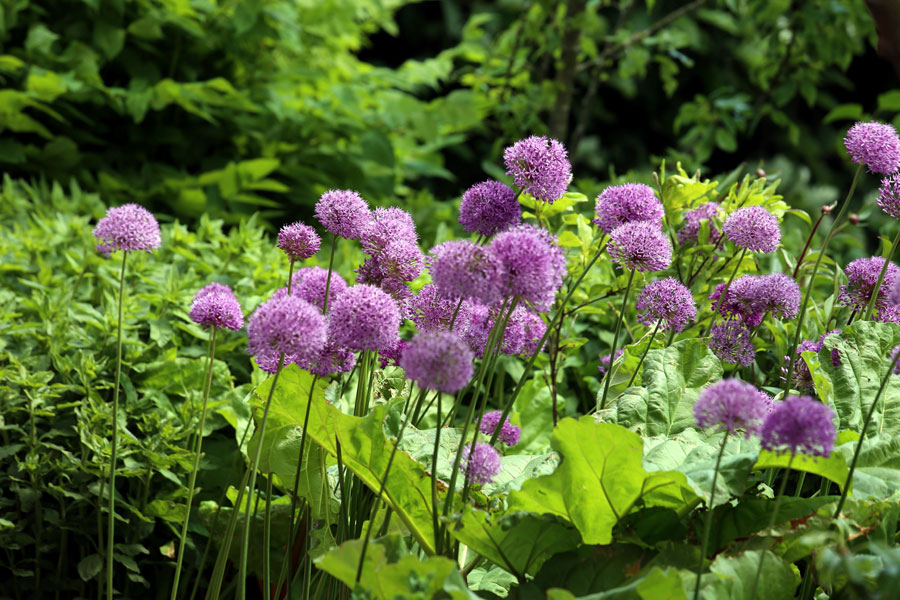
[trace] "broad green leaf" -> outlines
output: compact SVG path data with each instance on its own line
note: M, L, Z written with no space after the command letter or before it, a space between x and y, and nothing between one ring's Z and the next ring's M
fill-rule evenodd
M791 469L806 472L826 478L842 487L849 471L848 462L839 453L833 453L827 458L810 456L799 454L792 459L789 453L783 453L779 454L768 450L762 450L753 469L786 468L790 462Z
M104 565L103 559L97 554L91 554L86 556L78 563L77 568L79 575L83 581L87 581L93 578L100 573Z
M747 537L764 529L772 516L773 500L755 498L744 498L736 504L725 503L714 510L710 542L711 547L719 548L734 540ZM834 503L838 498L834 496L818 496L814 498L801 498L785 496L782 500L775 522L776 526L789 520L800 519L816 513L820 507Z
M648 557L648 551L636 545L617 543L601 546L582 545L573 550L557 554L547 561L535 576L531 583L541 589L564 588L577 597L609 590L626 584L630 578L640 573L642 567Z
M884 499L895 495L900 488L900 438L893 434L879 434L865 439L855 468L851 485L851 495L858 499L874 498ZM836 447L833 455L849 464L857 445L857 441L850 441Z
M701 578L701 597L705 600L755 600L761 598L779 599L784 598L792 598L800 580L799 573L787 562L767 550L752 550L733 557L719 555L710 566L710 572ZM761 553L765 554L755 599L750 597L760 558ZM685 585L693 589L695 574L682 572Z

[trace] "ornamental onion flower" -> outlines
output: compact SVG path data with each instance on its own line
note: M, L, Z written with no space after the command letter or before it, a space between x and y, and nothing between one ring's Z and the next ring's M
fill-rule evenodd
M138 250L143 250L150 252L161 245L161 234L159 224L151 213L143 207L133 203L129 203L118 207L113 207L108 209L105 216L99 220L93 231L93 236L102 242L96 245L96 250L108 258L112 252L120 250L127 252Z
M900 160L900 140L894 127L887 124L872 121L870 122L858 122L849 129L844 140L845 147L853 162L867 166L870 173L892 174L897 171Z
M892 286L884 286L889 288L888 299L890 303L897 305L900 304L900 278L897 278Z
M501 463L499 453L490 445L483 442L477 442L472 451L472 445L467 443L462 451L462 467L466 474L467 479L474 484L483 484L490 483L493 479L501 471Z
M766 275L745 275L733 281L727 290L726 297L719 302L725 284L719 284L710 296L714 304L718 303L720 312L725 315L740 316L743 323L750 327L757 326L768 311L782 319L792 319L798 315L801 296L799 286L793 278L780 272Z
M356 354L351 350L335 343L333 339L329 337L323 349L312 360L299 365L313 374L321 377L325 377L351 371L356 364Z
M509 187L498 181L489 180L472 186L464 193L460 205L459 222L465 231L482 235L488 237L512 227L520 223L522 211L515 192Z
M608 353L600 357L600 363L598 366L598 370L601 377L604 376L610 367L611 358L609 353ZM624 349L620 349L615 352L615 359L612 361L613 363L621 357L624 353Z
M761 206L749 206L738 209L728 217L723 227L723 231L734 244L743 249L764 253L770 253L776 250L781 240L781 233L777 218Z
M900 305L891 304L880 309L875 316L875 322L884 322L900 324Z
M660 328L664 330L671 329L677 332L683 331L696 317L696 307L690 290L676 279L670 277L649 283L641 292L635 306L638 312L638 320L645 325L650 325L660 321Z
M652 221L660 228L664 213L663 207L651 187L638 183L627 183L620 185L606 187L596 199L595 210L596 218L592 221L602 230L608 234L621 225L631 222Z
M571 179L571 168L565 148L559 141L545 137L533 136L518 141L512 146L505 148L504 159L507 174L513 176L515 185L534 197L550 204L564 195Z
M753 362L755 351L751 337L751 331L737 320L728 320L711 327L709 347L720 360L732 364L738 364L742 366L748 366Z
M891 353L891 361L897 360L897 353L900 352L900 345L896 345L893 349ZM893 369L893 373L900 375L900 361L897 361Z
M326 230L334 235L348 239L356 239L360 237L367 227L371 219L371 213L366 202L357 192L349 190L331 190L324 193L320 198L315 207L314 215Z
M566 261L563 252L556 244L555 238L545 230L531 225L521 225L497 235L488 247L503 267L500 278L502 294L508 296L517 296L542 312L549 310L555 294L561 285L566 271Z
M394 344L397 338L401 319L400 311L396 303L386 292L372 285L358 284L347 288L334 302L329 311L328 320L329 331L337 344L358 351L371 350L378 351L389 348Z
M471 303L465 299L461 304L457 301L438 294L435 284L427 284L421 288L418 294L410 298L408 304L410 311L410 318L416 325L419 331L449 330L452 321L454 331L464 331L468 324L471 307ZM453 322L453 316L456 311L456 320Z
M879 196L877 202L884 213L896 219L900 219L900 174L894 173L882 179Z
M510 423L509 418L505 418L501 426L500 419L502 412L498 410L494 410L484 414L480 422L480 430L484 435L492 436L500 424L500 432L498 436L499 440L508 446L514 446L519 442L521 434L521 429L517 426Z
M277 293L258 307L249 320L247 329L248 337L248 352L255 357L260 368L272 374L277 370L281 354L284 354L284 365L292 363L306 364L316 358L325 345L327 337L327 327L325 318L316 307L302 299L282 293Z
M546 331L546 325L540 315L522 306L517 306L513 311L508 320L500 350L505 354L513 356L522 354L527 355L533 354L537 350L537 346ZM499 311L495 310L490 311L491 317L485 325L484 338L486 343L489 330L493 325Z
M767 402L768 396L751 384L735 379L723 379L702 391L694 407L694 413L698 426L702 428L714 428L719 431L726 431L730 434L735 434L742 430L747 438L759 432L764 420L770 409L771 399Z
M668 268L672 258L672 248L669 241L655 222L650 221L629 222L618 227L610 233L610 241L607 247L610 257L624 268L645 272L650 271L660 271Z
M807 396L795 396L778 403L765 420L761 432L761 440L763 448L777 452L799 453L816 456L828 457L831 453L836 437L836 431L833 421L834 414L831 408Z
M852 260L845 269L845 273L848 278L848 283L841 286L838 298L838 304L849 307L857 311L865 311L873 293L877 281L885 262L884 257L871 257ZM878 291L875 307L880 310L886 306L888 297L888 292L900 278L900 269L895 264L889 263L883 282Z
M468 241L448 241L435 246L431 252L434 256L429 269L431 273L433 283L440 294L453 299L468 298L487 305L492 304L501 298L502 290L503 265L490 249L482 247Z
M709 220L709 240L713 242L717 241L720 234L713 224L713 219L719 216L720 210L718 203L714 202L709 202L699 207L684 214L684 225L678 233L677 237L679 244L684 245L697 242L702 221Z
M243 314L239 303L230 287L214 282L197 291L193 300L189 315L192 320L206 328L228 329L237 330L243 328Z
M278 237L277 247L284 251L290 261L303 260L312 256L318 252L321 243L321 239L315 230L310 226L298 221L298 222L283 226L279 232Z
M408 378L416 382L421 388L435 390L449 394L454 394L465 386L473 375L473 353L457 334L449 331L434 331L417 334L405 347L398 363L404 370Z
M318 266L301 268L293 274L291 295L296 296L316 306L322 311L324 304L326 283L328 286L328 305L329 311L335 299L347 289L348 285L342 276L332 270L330 282L328 284L328 270Z
M364 252L378 259L381 252L392 242L403 241L417 243L418 237L412 216L406 211L396 207L377 207L373 212L360 239Z

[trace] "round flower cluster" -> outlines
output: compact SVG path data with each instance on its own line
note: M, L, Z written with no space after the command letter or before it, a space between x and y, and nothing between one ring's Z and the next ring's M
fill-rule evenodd
M742 366L748 366L753 362L755 351L752 341L751 331L744 325L737 320L730 319L711 327L709 347L720 360L732 364L738 364Z
M237 330L242 328L244 320L241 307L230 286L213 282L200 289L195 295L189 313L190 318L195 322L206 328L228 329Z
M515 185L535 198L551 204L563 196L572 178L571 169L564 146L557 140L545 137L532 136L518 141L504 150L504 160L506 167L506 173L514 178Z
M772 399L751 384L735 379L723 379L704 390L700 395L694 407L694 416L700 428L713 428L733 434L743 431L746 438L759 432L766 417L772 409Z
M891 174L895 172L900 164L900 139L892 125L874 122L858 122L849 129L844 140L845 147L853 162L867 166L870 172L885 174Z
M807 364L803 358L802 353L808 351L819 353L824 346L824 342L827 336L840 333L840 330L832 330L819 337L818 340L805 340L801 341L796 350L796 357L794 360L793 373L791 385L796 389L806 392L813 392L815 388L811 373ZM835 348L832 352L832 364L837 367L840 363L840 359ZM784 359L788 360L789 356Z
M451 299L439 294L434 283L423 286L417 295L411 297L407 305L410 313L409 318L416 324L418 331L450 330L452 322L454 332L464 329L467 325L472 304L465 300L461 302ZM457 316L454 322L454 312Z
M109 208L104 217L99 220L93 231L93 236L102 242L96 245L97 251L108 257L112 252L121 250L126 252L140 250L150 252L161 245L161 234L159 224L150 212L137 204L130 203L117 207Z
M799 286L793 278L780 272L766 275L745 275L733 281L725 292L725 283L718 285L710 296L710 300L719 307L719 312L725 315L740 317L743 324L753 328L761 322L765 314L769 312L783 319L793 319L798 315L801 296ZM725 297L721 298L724 290Z
M357 282L377 286L389 294L399 303L404 303L412 295L407 284L419 276L424 269L424 256L418 246L418 238L413 220L409 213L396 207L383 208L379 207L374 210L368 224L361 237L362 249L370 256L358 269Z
M610 257L624 268L637 270L643 272L664 270L669 267L672 257L672 247L669 241L660 229L658 223L651 221L638 221L626 223L618 227L610 233L610 241L607 247Z
M486 435L492 436L499 426L501 430L497 438L509 447L518 444L521 434L521 429L517 426L511 423L507 417L500 426L500 419L502 412L498 410L494 410L484 414L480 422L480 431Z
M836 430L833 421L834 414L831 408L807 396L795 396L778 403L764 422L760 435L763 448L780 453L787 452L794 454L800 453L815 456L827 457L831 454L836 436Z
M730 215L723 226L723 230L728 239L740 248L763 253L770 253L776 251L781 239L781 234L778 219L761 206L749 206L740 208Z
M517 296L543 313L549 309L566 273L566 261L564 253L556 244L555 238L544 229L531 225L521 225L497 235L490 244L490 250L503 266L500 278L502 296Z
M435 246L431 252L434 256L429 268L433 282L440 294L453 299L468 298L489 306L501 298L501 277L503 273L503 266L490 248L484 248L468 241L448 241Z
M328 270L318 266L314 266L300 269L292 275L291 295L296 296L316 306L321 310L324 310L326 284L328 288L328 308L330 308L336 298L342 294L349 287L341 275L332 271L329 283L328 279Z
M404 370L408 378L414 381L422 388L437 390L449 394L455 393L464 387L473 375L473 353L456 333L446 331L419 332L404 348L398 363Z
M473 186L464 193L460 205L459 222L465 231L482 235L488 237L512 227L520 223L522 211L515 192L503 183L491 179Z
M303 260L312 256L318 252L321 243L321 239L314 228L301 222L297 222L283 226L279 232L278 237L277 247L283 250L291 261Z
M714 202L709 202L693 210L687 212L684 216L685 224L679 232L677 237L679 244L684 245L697 242L702 222L706 219L709 223L709 240L715 243L720 235L718 229L713 225L713 220L719 216L720 210L718 203Z
M646 325L654 324L659 320L661 330L671 329L677 332L683 331L696 317L696 308L693 298L689 289L673 277L669 277L649 283L642 291L635 305L638 312L638 320Z
M466 444L462 451L463 468L466 474L466 478L473 484L483 484L490 483L493 479L501 471L501 463L499 453L490 445L483 442L476 442L473 450L471 444Z
M327 339L327 327L325 318L317 308L302 299L282 293L274 295L259 306L250 318L247 329L248 337L248 352L255 357L260 368L273 374L277 369L282 355L284 355L283 365L294 363L307 364L315 359L324 347Z
M651 221L660 229L665 210L650 186L637 183L628 183L620 185L607 187L597 198L595 206L596 217L593 221L601 230L608 234L621 225L632 222Z
M343 293L336 298L329 311L329 332L338 345L354 350L363 351L368 350L379 351L391 348L396 342L401 321L400 311L396 303L386 292L372 285L358 284L347 288Z
M371 214L367 203L357 192L349 190L331 190L324 193L320 198L315 207L314 215L326 230L334 235L348 239L359 239L367 227L371 218Z
M517 306L509 316L500 349L502 353L509 355L529 355L535 352L546 330L546 325L539 315L521 306ZM470 304L466 309L466 313L459 330L462 336L479 359L484 355L491 329L495 326L500 315L501 307L497 305L490 307L479 304Z
M883 257L857 258L850 262L845 269L845 273L848 279L848 283L841 286L838 298L838 304L852 308L856 311L865 311L875 289L876 283L886 261ZM900 278L900 268L890 262L879 290L875 305L879 310L885 307L888 301L888 292Z

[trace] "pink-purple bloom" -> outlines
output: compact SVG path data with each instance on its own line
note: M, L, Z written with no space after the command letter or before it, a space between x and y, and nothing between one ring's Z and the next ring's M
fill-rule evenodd
M888 124L872 122L858 122L849 129L844 140L845 147L853 162L867 166L870 173L893 174L900 164L900 140L894 127Z
M378 207L371 213L371 217L361 237L362 248L366 253L378 259L380 254L391 242L402 241L416 243L418 239L414 222L410 213L397 207Z
M874 291L875 286L886 259L882 257L857 258L850 262L845 269L845 273L848 278L848 283L840 287L840 292L838 296L838 303L858 311L865 311ZM875 306L880 310L886 306L888 298L888 292L900 277L900 268L890 262L882 283L879 288Z
M795 396L778 403L765 420L760 435L763 448L780 453L787 452L794 454L800 453L815 456L827 457L831 454L836 436L836 430L833 421L834 414L831 408L807 396Z
M282 293L277 293L257 308L249 320L247 329L248 337L248 352L255 357L260 368L273 374L277 369L281 355L284 355L284 365L293 363L306 364L315 359L325 346L327 335L326 319L316 307L302 299Z
M461 305L458 300L451 299L439 294L434 284L427 284L421 288L418 294L409 299L408 304L410 311L410 318L416 325L419 331L449 330L452 321L454 331L462 331L468 322L471 303L465 299ZM456 321L453 321L454 312L456 312ZM460 307L458 312L456 306Z
M750 330L738 320L730 319L712 326L710 333L709 347L718 358L724 362L744 366L750 365L753 361L755 353Z
M347 239L355 239L360 237L367 227L371 218L371 213L366 202L357 192L350 190L329 190L321 196L315 207L314 215L328 232Z
M333 339L329 337L323 349L318 353L316 357L305 363L299 365L313 374L321 377L325 377L351 371L354 367L356 363L356 356L354 352L348 348L336 344Z
M313 227L298 221L298 222L283 226L279 232L278 237L277 247L284 251L291 261L303 260L312 256L318 252L321 243L321 239Z
M543 312L549 309L566 273L566 261L563 252L556 244L555 238L546 230L530 225L521 225L497 235L490 244L490 249L503 266L500 279L502 295L516 296L529 303L536 309Z
M493 180L489 180L472 186L464 193L460 205L459 222L467 232L476 233L488 237L512 227L520 223L522 210L514 191L503 183Z
M889 287L888 298L889 302L896 305L900 304L900 278L897 278L892 286L887 286Z
M832 330L819 337L818 340L805 340L801 341L796 350L796 357L794 361L792 386L796 389L806 392L812 392L816 389L808 366L802 356L803 352L809 351L817 353L823 348L825 339L830 335L840 333L840 330ZM835 367L840 364L840 360L834 349L832 352L832 361Z
M666 330L670 329L679 332L684 330L696 317L696 307L690 290L676 279L670 277L648 283L639 296L635 306L638 312L638 320L646 325L654 324L659 320L661 329Z
M239 303L230 287L214 282L197 291L193 300L189 315L192 320L206 328L228 329L237 330L243 328L243 314Z
M608 353L600 357L600 363L598 366L598 370L601 377L606 374L610 367L611 359L610 361L611 355ZM612 362L619 359L624 353L624 349L620 349L615 352L615 358Z
M625 269L632 269L644 272L665 270L669 267L672 257L672 247L668 239L662 232L657 223L650 221L638 221L626 223L618 227L610 233L610 241L607 247L610 257Z
M329 311L329 332L337 344L354 350L363 351L368 350L379 351L392 347L397 340L401 317L400 311L394 299L384 291L372 285L358 284L347 288L334 302Z
M781 239L781 233L777 217L761 206L749 206L738 209L728 217L723 227L723 231L730 241L740 248L763 253L770 253L776 251Z
M291 295L301 298L323 310L325 295L326 283L328 287L328 307L330 308L334 301L339 296L347 289L348 285L341 275L332 270L330 282L328 282L328 270L318 266L301 268L293 274Z
M625 184L607 187L596 199L595 210L596 217L593 221L603 231L608 234L621 225L631 222L650 221L660 228L664 213L663 206L656 196L652 188L644 184L636 183L625 183Z
M514 446L519 442L521 434L521 429L510 422L508 417L504 419L502 425L500 425L500 419L502 412L498 410L494 410L484 414L480 423L480 431L486 435L492 436L497 429L499 424L500 430L498 437L499 440L508 446Z
M900 361L897 360L897 355L900 350L900 345L896 345L893 349L891 353L891 361L895 361L893 369L893 373L900 375Z
M503 265L490 248L482 247L468 241L448 241L435 246L431 252L434 257L431 261L430 268L433 283L440 294L453 299L468 298L484 304L492 304L501 298L502 290Z
M798 315L801 296L799 287L795 280L789 276L781 273L775 273L764 275L746 275L734 280L728 288L724 298L720 299L726 284L719 284L710 296L710 300L719 307L719 312L726 315L739 316L744 324L750 327L758 325L766 313L770 312L782 319L792 319Z
M726 431L731 434L735 434L742 430L747 438L759 432L764 420L771 410L771 399L751 384L735 379L723 379L702 391L694 407L694 413L698 426L702 428L714 428L718 431Z
M458 335L449 331L420 332L404 348L398 364L403 368L407 377L415 382L422 388L435 390L449 394L454 394L465 386L473 375L473 353Z
M879 196L877 202L884 213L896 219L900 219L900 173L894 173L882 179Z
M545 137L533 136L518 141L504 150L504 160L507 174L513 176L515 185L535 198L551 204L563 196L571 179L571 168L565 148L559 141Z
M467 443L462 451L462 467L466 474L467 479L474 484L483 484L490 483L493 479L501 471L501 463L499 453L489 444L482 442L476 442L473 451L471 443Z
M702 222L706 219L709 223L709 240L713 242L718 241L719 233L712 221L719 216L720 210L718 203L714 202L709 202L699 207L684 214L684 225L678 233L678 242L683 245L697 242Z
M161 234L159 224L151 213L143 207L133 203L129 203L118 207L112 207L108 209L105 216L99 220L93 231L93 236L101 241L95 248L102 254L108 257L112 252L121 250L126 252L140 250L150 252L161 245Z

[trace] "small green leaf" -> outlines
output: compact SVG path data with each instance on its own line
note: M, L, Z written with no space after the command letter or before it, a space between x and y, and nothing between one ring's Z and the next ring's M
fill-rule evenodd
M87 556L86 556L78 563L77 568L79 575L83 581L88 581L100 573L103 568L103 559L97 554L92 554Z

